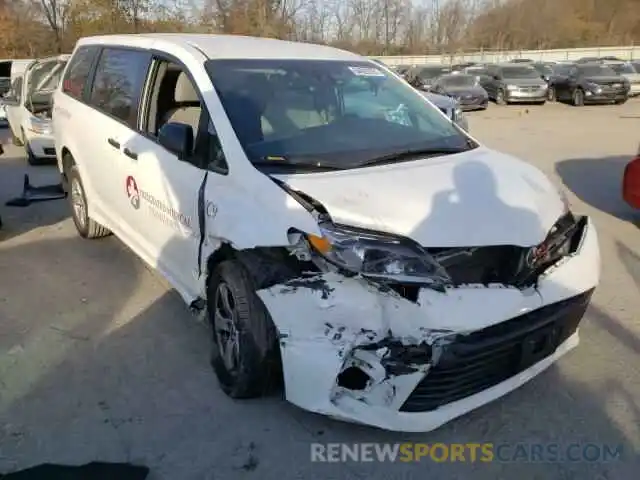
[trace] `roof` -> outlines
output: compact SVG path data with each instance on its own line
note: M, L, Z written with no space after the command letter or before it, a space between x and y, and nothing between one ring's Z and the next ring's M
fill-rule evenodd
M362 61L367 59L356 54L336 48L308 43L294 42L267 38L233 35L219 35L164 33L152 33L154 34L111 35L87 37L81 38L78 44L104 44L157 49L162 50L163 44L188 49L196 49L211 59L240 59L244 58L259 59L301 59Z

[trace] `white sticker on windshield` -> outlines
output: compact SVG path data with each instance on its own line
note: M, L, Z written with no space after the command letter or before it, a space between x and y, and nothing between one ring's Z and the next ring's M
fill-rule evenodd
M371 77L384 77L385 75L384 73L376 68L370 67L366 67L354 66L352 67L348 67L354 75L358 76Z

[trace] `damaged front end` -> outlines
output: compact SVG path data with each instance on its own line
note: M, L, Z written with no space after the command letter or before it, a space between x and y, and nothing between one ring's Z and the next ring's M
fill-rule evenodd
M321 205L299 192L291 192L317 219L323 236L290 232L291 253L303 262L313 262L318 271L257 291L278 328L287 400L303 408L346 420L398 431L429 431L522 385L578 343L577 329L599 277L599 255L595 230L587 217L575 217L569 212L560 218L543 243L532 247L506 246L435 248L422 246L406 238L334 224Z

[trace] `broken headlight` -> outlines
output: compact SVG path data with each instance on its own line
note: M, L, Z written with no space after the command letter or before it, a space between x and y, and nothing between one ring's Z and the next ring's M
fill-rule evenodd
M322 255L326 260L341 269L370 278L402 283L413 283L440 286L450 283L450 278L442 266L438 263L420 246L408 239L387 234L339 225L323 221L319 226L323 236L307 235L309 242L315 251Z

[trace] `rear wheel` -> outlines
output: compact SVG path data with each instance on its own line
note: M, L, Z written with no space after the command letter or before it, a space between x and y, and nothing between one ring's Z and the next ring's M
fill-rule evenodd
M87 239L101 238L110 234L110 231L93 220L88 215L88 206L87 199L83 184L77 168L75 164L70 170L68 174L70 191L68 197L70 201L73 221L80 236Z

